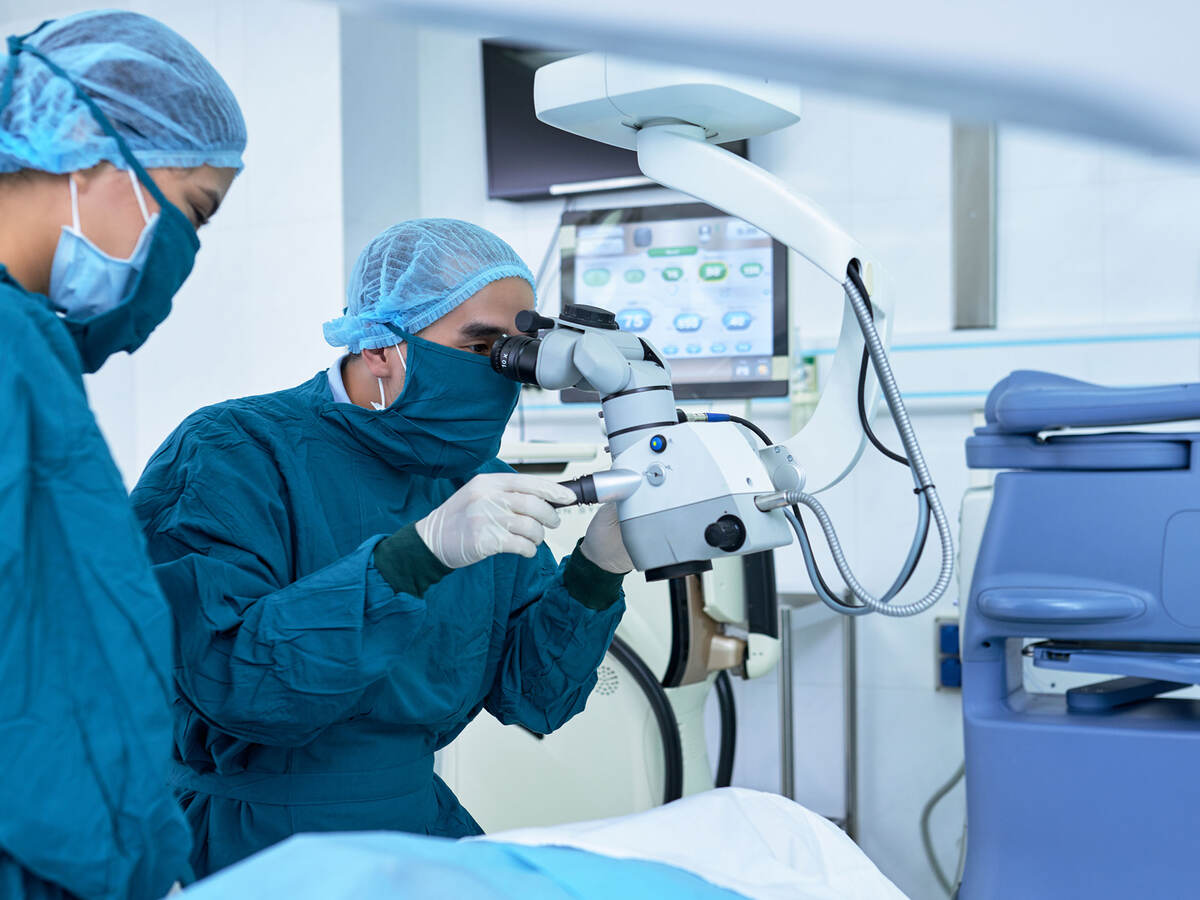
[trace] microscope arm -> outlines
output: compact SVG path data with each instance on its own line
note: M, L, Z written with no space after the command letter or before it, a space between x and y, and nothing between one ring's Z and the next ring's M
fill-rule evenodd
M877 327L886 347L890 340L892 321L892 300L880 286L881 274L860 245L808 199L765 170L705 140L705 129L680 123L643 127L636 135L640 169L652 180L697 198L742 219L774 236L826 274L842 296L844 308L839 341L830 372L814 414L801 430L783 444L805 472L807 492L815 493L836 484L855 466L866 444L857 409L857 386L864 339L842 288L849 260L858 259L877 314ZM873 410L881 391L872 377L867 381L867 411Z

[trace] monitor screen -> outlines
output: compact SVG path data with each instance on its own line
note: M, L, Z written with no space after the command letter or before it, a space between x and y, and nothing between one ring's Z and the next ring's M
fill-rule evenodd
M620 327L652 343L669 363L678 399L706 399L787 396L788 385L787 249L761 230L701 202L622 209L567 211L562 218L562 303L582 303L614 311ZM562 396L568 401L595 400L594 395L573 391Z
M652 183L640 171L635 152L586 139L538 121L533 98L535 71L543 65L575 54L571 52L532 47L500 41L482 41L483 87L489 197L495 199L526 200L551 196L648 185ZM723 145L744 157L748 149L746 140Z

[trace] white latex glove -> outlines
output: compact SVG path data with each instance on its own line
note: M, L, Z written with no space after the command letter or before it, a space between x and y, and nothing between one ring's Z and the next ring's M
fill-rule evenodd
M559 513L550 503L567 504L576 501L572 491L548 480L532 476L508 473L478 474L426 517L416 523L417 533L433 554L448 568L461 568L502 553L513 553L532 559L544 538L545 529L560 525Z
M624 545L620 529L616 506L612 503L606 503L599 508L589 524L581 548L587 559L603 570L616 574L624 574L633 570L634 565Z

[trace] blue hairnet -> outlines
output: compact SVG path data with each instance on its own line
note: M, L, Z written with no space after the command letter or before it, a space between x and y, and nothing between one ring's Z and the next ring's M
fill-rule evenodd
M52 22L25 40L66 71L92 97L144 167L213 165L241 170L247 130L239 107L227 84L197 49L175 32L151 17L123 11L106 10L83 13ZM127 169L115 140L105 135L71 85L29 52L17 53L10 100L0 114L0 173L29 169L58 173L87 169L103 160ZM7 57L0 61L6 67L13 61Z
M324 338L335 347L347 346L351 352L394 345L398 337L382 323L388 322L414 334L441 318L490 283L506 277L520 277L534 287L534 278L525 263L506 242L480 226L453 219L414 219L391 227L372 240L357 259L347 290L347 305L343 316L324 324Z

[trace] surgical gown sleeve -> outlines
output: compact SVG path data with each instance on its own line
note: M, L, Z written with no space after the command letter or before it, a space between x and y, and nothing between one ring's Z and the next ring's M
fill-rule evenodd
M602 570L585 557L579 547L558 566L544 543L534 559L519 561L514 612L510 617L498 674L484 703L489 712L505 724L520 724L541 735L554 731L583 709L596 680L596 672L607 651L625 606L620 587L622 577Z
M175 616L177 659L176 678L182 695L202 717L230 736L260 744L295 747L307 743L331 724L349 717L367 689L388 675L389 666L402 665L403 652L421 628L424 599L392 590L372 563L372 551L383 535L369 538L346 555L306 573L294 557L306 516L288 506L292 502L271 453L227 422L215 428L194 419L184 423L153 458L134 493L135 506L143 522L155 570Z

